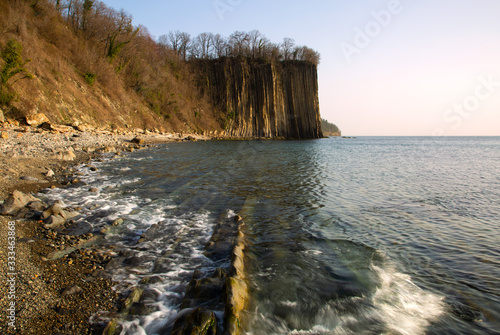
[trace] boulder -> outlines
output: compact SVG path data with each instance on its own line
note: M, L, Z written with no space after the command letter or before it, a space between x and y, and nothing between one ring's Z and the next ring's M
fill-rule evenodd
M5 118L2 110L0 108L0 123L4 123L5 122Z
M8 133L4 131L5 132L0 132L0 138L4 139L5 140L9 138L9 137Z
M49 122L49 120L45 114L41 113L37 113L37 114L30 115L26 117L26 120L27 124L33 127L37 127L45 123Z
M52 215L50 216L44 220L45 223L44 228L49 229L54 229L64 225L66 222L66 218L65 220L62 216L56 215Z
M55 155L55 159L57 159L67 161L74 161L75 158L76 160L76 156L74 152L70 150L67 150L59 152Z
M145 144L145 139L140 137L135 137L135 138L131 140L131 142L136 144L143 145Z
M40 201L40 200L33 196L25 194L21 192L16 190L6 199L4 203L0 208L0 214L5 215L16 215L17 213L31 202Z
M55 203L44 211L43 210L42 217L45 219L51 216L52 215L59 215L64 217L65 216L65 212L62 207L62 204L59 202L57 202Z

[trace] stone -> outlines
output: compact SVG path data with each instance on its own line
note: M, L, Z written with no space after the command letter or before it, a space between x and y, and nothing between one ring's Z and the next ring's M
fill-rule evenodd
M143 145L145 144L145 139L140 137L135 137L135 138L131 140L131 142L136 144Z
M96 193L100 192L99 191L99 189L94 187L93 187L89 189L89 192Z
M41 201L33 196L25 194L21 192L16 190L6 199L4 203L0 208L0 214L5 215L14 215L29 204L30 202L37 201Z
M28 176L24 176L19 179L21 180L31 182L38 182L39 180L39 179L34 177Z
M7 140L9 137L8 133L4 131L5 132L0 132L0 138L5 139L3 140Z
M50 216L44 220L45 223L44 228L49 229L54 229L59 227L65 224L66 223L66 219L61 216L57 215L52 215Z
M86 222L78 222L80 223L75 223L60 232L60 234L68 236L68 237L73 236L82 236L91 233L92 229L92 227L90 223Z
M0 123L4 123L5 121L5 119L4 114L2 109L0 109Z
M67 161L74 161L76 158L76 156L74 152L70 150L64 150L66 151L62 151L56 154L55 158L60 160Z
M64 215L64 211L62 207L61 203L57 202L55 203L44 211L43 210L42 216L44 219L47 218L52 215L59 215L63 216Z
M66 296L78 294L84 291L83 290L81 287L75 285L75 286L68 287L65 289L63 291L61 295L62 297L66 297Z
M30 210L39 212L43 212L46 207L46 205L41 201L31 201L27 206Z
M50 178L55 176L55 174L53 170L49 169L46 173L46 175L45 173L46 177Z
M131 292L127 298L123 303L121 308L120 313L127 314L129 313L129 311L133 304L139 302L139 301L144 290L138 287L135 287Z
M30 115L26 117L26 120L27 124L33 127L37 127L45 123L47 123L50 121L49 120L45 114L41 113L37 113L37 114Z

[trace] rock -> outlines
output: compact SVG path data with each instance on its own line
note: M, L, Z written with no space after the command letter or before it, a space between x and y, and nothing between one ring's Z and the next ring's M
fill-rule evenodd
M188 314L178 319L175 323L173 329L171 333L173 335L213 335L217 334L217 319L213 311L211 311L201 307Z
M67 161L72 161L77 158L74 152L70 150L65 150L67 151L62 151L56 154L55 159L57 159Z
M139 302L140 299L143 292L143 289L139 288L140 287L135 287L131 292L128 297L123 303L121 308L120 313L127 314L128 314L129 311L133 304Z
M76 286L72 286L65 289L64 290L61 295L61 297L65 297L71 295L79 294L79 293L83 292L83 289L81 287L74 285Z
M4 113L3 115L3 111L4 110L0 109L0 123L4 123L5 122Z
M33 201L29 203L27 207L32 211L43 212L46 207L46 205L41 201Z
M92 227L90 223L86 222L78 222L80 223L75 223L60 232L60 234L70 236L82 236L88 234L92 232Z
M48 229L52 229L57 228L65 224L66 223L66 219L61 216L57 215L52 215L47 218L46 218L44 222L46 223L44 226L44 228Z
M46 173L46 175L45 173L46 177L50 178L55 176L55 174L53 170L49 169Z
M136 302L138 303L133 303L129 311L129 314L132 315L140 315L145 316L143 315L148 315L155 311L155 309L151 307L148 307L145 303L141 302Z
M99 191L99 189L94 187L93 187L89 189L89 192L96 193L100 192Z
M106 146L108 147L105 147L101 149L100 148L100 152L105 153L116 153L117 151L117 149L116 148L111 146Z
M5 132L0 132L0 138L4 139L5 140L9 138L9 137L8 133L4 131Z
M26 120L27 124L33 127L37 127L45 123L47 123L50 121L49 120L45 114L41 113L37 113L37 114L30 115L26 117Z
M40 180L34 177L28 176L24 176L19 179L21 180L31 182L37 182Z
M120 334L122 330L122 326L119 323L117 319L112 319L114 320L109 321L102 334L105 335L118 335Z
M0 214L5 215L14 215L30 203L36 201L41 201L33 196L25 194L21 192L16 190L6 199L4 203L0 208Z
M116 219L114 222L113 220L112 226L118 226L122 224L123 224L124 220L120 218Z
M57 202L55 203L44 211L43 210L42 217L45 219L51 216L52 215L59 215L64 216L64 211L60 202Z
M144 139L140 137L135 137L135 138L131 140L131 142L136 144L143 145L145 144L145 139Z

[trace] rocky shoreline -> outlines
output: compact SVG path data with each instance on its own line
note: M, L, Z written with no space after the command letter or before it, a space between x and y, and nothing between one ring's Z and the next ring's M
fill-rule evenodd
M47 122L31 123L27 119L27 125L22 126L15 122L0 123L0 202L2 214L0 220L0 309L1 318L0 333L5 334L102 334L107 322L121 308L124 299L111 289L115 285L103 271L104 266L116 255L111 247L92 247L100 237L84 230L73 229L71 217L77 214L79 208L65 208L63 203L44 203L36 197L36 193L47 188L64 187L79 183L76 165L91 164L92 159L99 159L101 154L118 155L148 147L154 144L186 140L207 140L205 136L189 134L163 134L155 130L115 131L92 129L78 125L68 126L51 125Z

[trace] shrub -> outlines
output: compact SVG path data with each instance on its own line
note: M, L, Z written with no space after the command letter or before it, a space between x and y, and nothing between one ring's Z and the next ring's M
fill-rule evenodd
M16 92L12 88L12 84L21 79L27 78L31 79L33 76L24 66L32 60L23 60L22 55L23 46L15 39L11 39L0 53L0 57L4 62L3 68L0 72L0 104L5 105L9 104L17 96ZM17 75L22 75L12 83L8 83Z
M97 77L97 75L93 73L87 72L84 76L84 77L86 81L89 85L89 86L93 86L94 83Z

